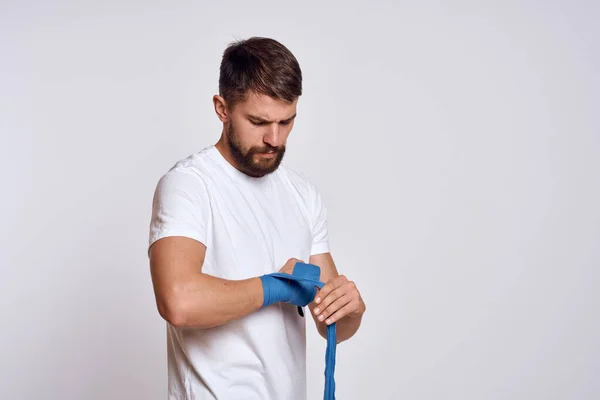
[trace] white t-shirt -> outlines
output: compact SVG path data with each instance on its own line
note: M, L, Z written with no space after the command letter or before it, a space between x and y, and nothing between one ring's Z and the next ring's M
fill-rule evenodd
M154 196L150 232L150 245L160 238L171 236L186 236L202 242L207 248L202 273L230 280L239 280L279 271L289 257L308 261L310 255L329 252L326 211L318 191L308 180L282 164L276 171L261 178L249 177L232 166L213 145L176 163L158 182ZM238 320L211 329L177 328L167 323L168 365L168 399L183 399L306 400L306 317L301 317L295 306L285 303L276 303Z

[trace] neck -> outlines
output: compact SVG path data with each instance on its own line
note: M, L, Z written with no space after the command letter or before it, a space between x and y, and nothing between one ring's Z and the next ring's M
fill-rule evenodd
M248 174L236 161L232 154L231 149L224 132L223 132L219 140L215 145L215 146L220 153L230 165L242 173L250 177L253 175Z
M222 155L232 166L241 171L240 167L238 166L233 157L225 136L225 133L223 132L219 140L215 145L217 149Z

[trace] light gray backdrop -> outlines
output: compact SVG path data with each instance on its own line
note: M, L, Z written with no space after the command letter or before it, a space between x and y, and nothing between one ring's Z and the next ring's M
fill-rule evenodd
M600 72L598 2L570 1L336 2L46 1L5 1L0 2L0 125L1 139L0 310L0 399L165 399L166 386L165 327L155 308L146 254L151 198L158 178L177 160L217 141L221 129L210 99L217 92L218 65L224 47L233 40L254 35L275 37L295 52L303 69L306 84L286 158L287 165L305 172L320 189L329 209L332 250L341 271L357 283L369 308L357 337L339 347L336 376L338 399L600 399L600 272ZM322 398L325 341L309 328L309 399Z

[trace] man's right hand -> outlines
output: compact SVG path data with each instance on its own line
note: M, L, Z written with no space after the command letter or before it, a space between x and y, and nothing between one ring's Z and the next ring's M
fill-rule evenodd
M298 280L298 276L294 277L295 267L300 264L308 269L297 272L305 276L302 277L315 281L319 281L320 270L318 266L307 264L301 260L294 258L290 258L285 264L278 273L267 274L260 277L263 284L263 290L264 296L263 307L270 305L277 302L285 302L300 306L305 306L311 302L318 290L314 284L309 282L303 282L302 279ZM290 276L288 279L286 275Z
M293 272L295 264L299 262L304 264L304 261L294 258L290 258L279 271L281 273L286 273L291 275Z

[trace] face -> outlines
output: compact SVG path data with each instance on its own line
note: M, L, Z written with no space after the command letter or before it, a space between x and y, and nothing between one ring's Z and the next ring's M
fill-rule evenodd
M233 110L228 111L228 116L226 124L226 138L231 155L240 170L248 175L255 177L261 177L273 172L278 168L284 156L286 142L295 121L297 100L292 103L289 103L266 96L252 93L247 96L245 100L236 104Z

